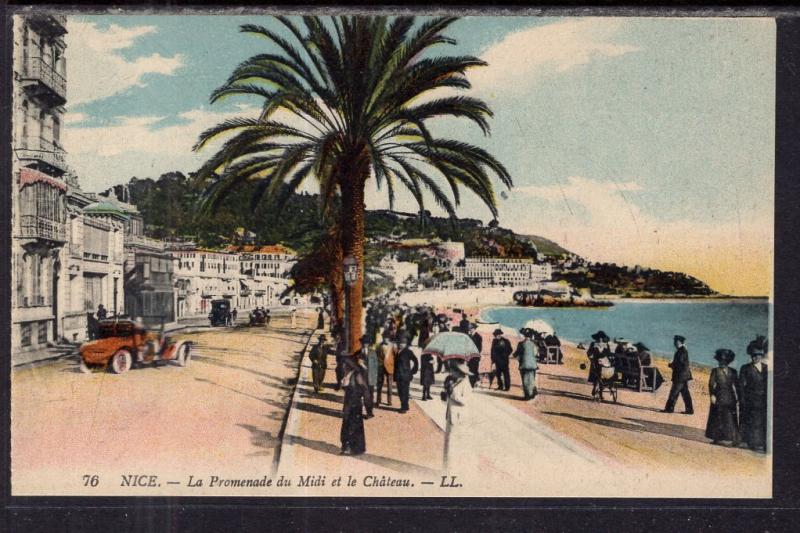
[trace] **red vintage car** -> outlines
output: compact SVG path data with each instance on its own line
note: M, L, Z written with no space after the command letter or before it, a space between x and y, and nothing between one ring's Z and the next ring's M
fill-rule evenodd
M121 374L131 369L135 364L154 363L158 361L173 361L180 366L186 366L191 358L191 341L177 340L161 333L149 331L143 326L131 320L101 320L98 329L98 338L85 343L80 347L81 371L90 372L92 366L110 368L114 373Z

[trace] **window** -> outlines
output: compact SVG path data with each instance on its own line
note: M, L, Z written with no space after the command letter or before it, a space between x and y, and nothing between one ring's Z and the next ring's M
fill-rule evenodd
M16 256L16 282L17 302L17 306L22 307L27 306L27 298L25 289L26 275L26 256L23 254Z
M37 340L39 344L45 344L47 341L47 337L48 321L39 321L38 324L38 331Z
M52 124L52 136L53 142L57 145L60 141L60 128L61 126L59 118L53 115Z
M32 342L32 323L29 322L21 324L20 328L21 338L21 347L27 347L31 346Z
M31 257L31 298L29 302L31 306L44 305L44 298L42 294L43 260L42 256L35 254Z

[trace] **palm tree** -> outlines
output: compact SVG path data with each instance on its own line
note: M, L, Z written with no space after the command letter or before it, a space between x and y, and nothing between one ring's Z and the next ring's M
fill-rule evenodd
M466 70L487 64L472 56L437 55L431 50L438 45L456 45L454 40L442 34L457 18L443 17L416 23L414 17L354 16L325 17L305 16L300 22L278 15L283 33L261 26L246 24L240 30L265 38L273 49L245 60L211 96L211 103L232 95L248 95L264 99L261 116L229 119L202 133L195 147L196 151L221 135L228 138L202 170L217 177L207 193L211 203L247 181L260 180L255 200L280 197L298 189L309 176L317 180L323 209L339 194L341 207L339 224L343 254L355 257L360 267L358 280L347 293L349 345L353 352L360 347L362 303L365 199L365 184L373 178L379 187L385 185L392 205L398 183L410 191L423 208L425 192L431 194L436 204L454 218L460 201L460 185L474 192L497 218L497 209L491 173L510 189L513 181L504 166L483 149L460 141L433 137L427 123L437 117L462 117L474 123L486 134L490 133L487 119L493 115L484 101L454 93L470 88ZM452 201L439 182L449 185Z

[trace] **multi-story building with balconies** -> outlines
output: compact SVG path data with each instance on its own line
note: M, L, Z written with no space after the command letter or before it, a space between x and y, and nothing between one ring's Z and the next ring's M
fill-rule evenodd
M65 53L66 16L33 11L13 18L13 35L14 45L12 102L14 121L12 136L13 157L11 198L12 212L12 353L56 343L63 335L61 320L63 308L59 289L63 272L66 235L66 175L68 171L61 142L61 131L66 100Z

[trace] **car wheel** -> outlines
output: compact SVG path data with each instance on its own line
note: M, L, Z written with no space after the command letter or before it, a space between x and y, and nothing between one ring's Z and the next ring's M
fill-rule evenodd
M131 354L128 350L118 350L113 356L111 360L111 370L117 374L122 374L128 371L132 366L133 358Z
M177 360L177 364L182 367L187 366L191 358L190 345L188 344L183 344L177 349L179 350Z
M80 364L79 369L81 373L90 374L92 373L91 369L88 366L85 362L86 361L81 360Z

